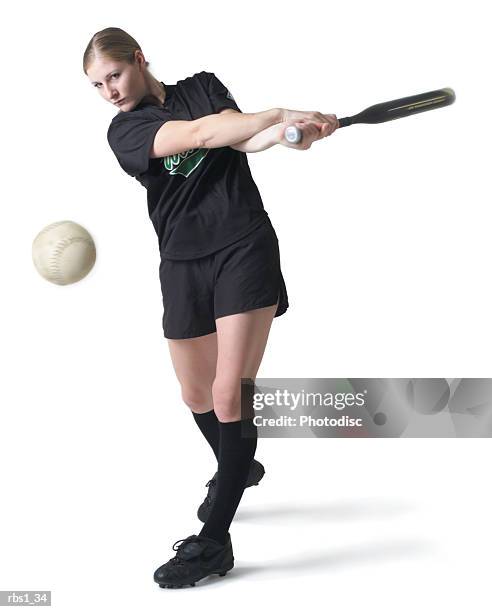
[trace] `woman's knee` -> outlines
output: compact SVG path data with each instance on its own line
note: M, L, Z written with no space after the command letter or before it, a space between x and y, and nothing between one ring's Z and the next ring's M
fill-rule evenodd
M181 386L181 397L185 404L194 412L206 412L213 409L212 391L210 386L200 386L188 384Z
M216 378L213 383L212 390L213 406L218 419L222 421L231 420L236 420L240 418L241 398L241 391L240 382L232 381L229 379L224 379Z

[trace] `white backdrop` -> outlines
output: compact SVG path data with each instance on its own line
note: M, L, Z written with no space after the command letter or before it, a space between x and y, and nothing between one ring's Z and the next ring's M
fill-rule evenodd
M0 590L52 589L54 609L79 611L89 606L153 610L197 597L206 610L237 594L238 609L250 609L262 595L279 597L285 610L296 610L310 595L339 609L413 610L419 605L490 610L488 579L491 504L484 483L490 458L489 440L259 440L257 456L268 470L262 485L246 492L231 530L237 567L226 577L187 591L162 591L152 581L153 570L172 555L171 543L201 529L195 513L215 468L210 450L182 401L163 333L157 238L147 214L145 189L121 170L105 138L115 108L102 100L82 71L82 53L94 32L110 26L122 27L140 42L154 76L169 84L203 70L213 72L226 84L244 113L279 107L351 115L374 103L449 86L458 96L453 106L382 125L354 125L299 152L280 146L247 157L279 239L282 268L289 296L290 310L274 321L259 377L490 377L490 189L487 177L490 160L490 32L483 2L356 0L340 3L251 1L237 5L223 1L175 3L89 2L31 2L9 5L3 48L2 220L1 419ZM96 242L98 259L90 275L76 285L59 287L42 280L31 262L31 244L44 225L67 218L87 227Z

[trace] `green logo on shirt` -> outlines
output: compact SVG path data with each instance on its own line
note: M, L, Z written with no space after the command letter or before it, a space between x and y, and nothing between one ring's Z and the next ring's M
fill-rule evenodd
M168 170L170 175L180 174L187 177L195 170L206 156L209 150L210 149L190 149L184 152L164 157L163 160L163 165L166 170Z

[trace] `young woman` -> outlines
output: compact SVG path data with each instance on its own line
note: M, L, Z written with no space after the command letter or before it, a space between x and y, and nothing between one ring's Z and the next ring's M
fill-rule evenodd
M204 524L200 532L174 543L175 556L155 571L154 580L162 587L185 586L216 572L223 576L234 564L229 528L245 488L258 483L264 474L263 465L254 459L258 434L250 411L241 411L241 377L255 380L265 349L273 318L283 315L290 304L281 270L278 240L251 174L245 154L264 150L276 144L306 151L314 141L330 135L339 126L335 115L276 108L256 113L242 113L230 92L213 73L202 71L168 86L151 74L139 44L120 28L108 28L94 34L83 55L83 70L100 95L119 109L108 129L107 139L122 169L147 189L148 212L157 233L161 254L160 275L164 310L162 326L184 401L219 462L217 472L207 484L208 493L197 514ZM282 137L287 126L295 124L303 129L302 143L293 145Z

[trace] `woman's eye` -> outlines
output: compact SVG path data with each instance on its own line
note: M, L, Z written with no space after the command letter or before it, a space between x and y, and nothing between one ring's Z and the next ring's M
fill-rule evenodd
M117 77L121 74L119 73L115 73L111 75L111 78L116 77ZM99 84L95 84L95 87L98 88L99 88Z

